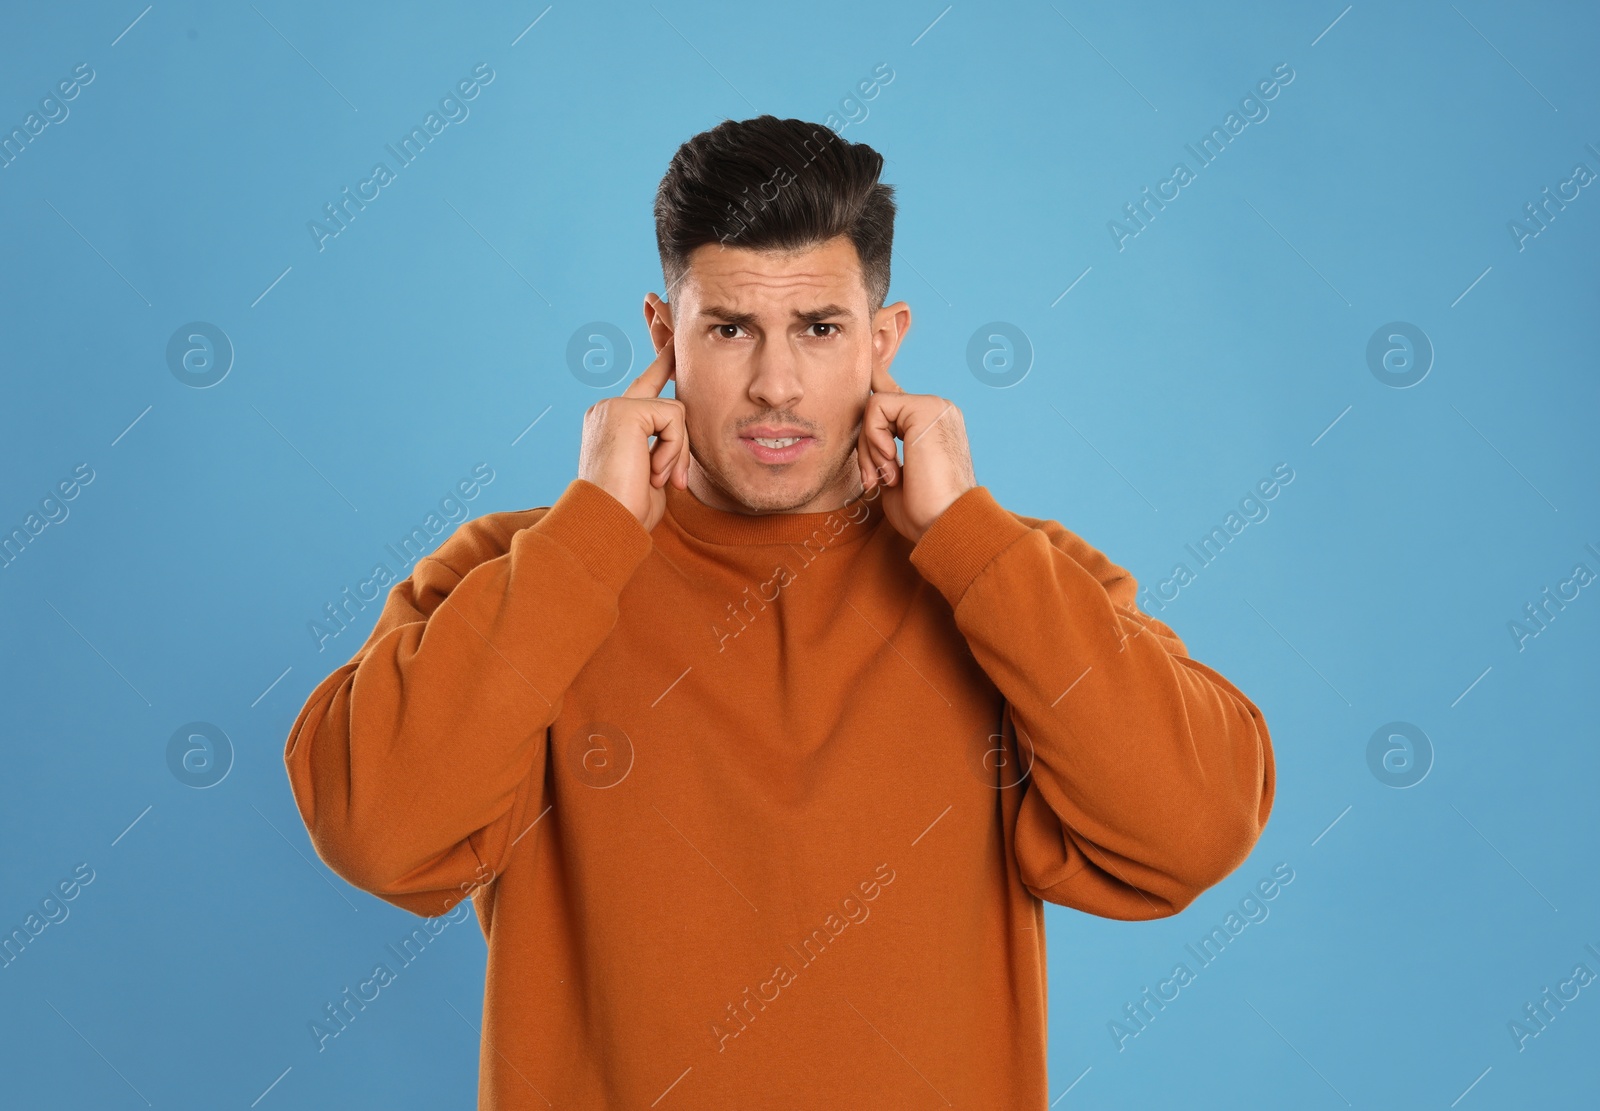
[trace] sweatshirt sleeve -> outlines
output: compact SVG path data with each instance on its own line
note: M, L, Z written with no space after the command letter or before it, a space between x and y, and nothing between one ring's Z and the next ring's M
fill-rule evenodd
M614 628L620 591L652 548L650 535L626 507L597 485L575 478L552 506L516 514L497 514L467 523L390 590L377 623L361 649L313 690L291 729L284 753L291 789L316 851L329 867L352 884L417 914L439 916L500 872L516 838L543 813L547 732L569 685ZM524 526L511 531L498 524L509 517Z
M1259 708L1222 675L1191 657L1172 629L1137 609L1135 578L1057 522L1021 517L1002 508L983 485L964 492L922 536L909 557L925 578L944 595L976 660L1002 693L1025 777L1012 839L1021 879L1041 899L1112 919L1137 920L1174 915L1244 862L1268 819L1275 792L1275 764L1267 727Z

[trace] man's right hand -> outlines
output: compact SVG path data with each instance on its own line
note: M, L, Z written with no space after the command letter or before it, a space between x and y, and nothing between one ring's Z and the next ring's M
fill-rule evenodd
M665 512L665 483L671 481L680 489L686 489L690 456L685 409L679 399L659 397L667 381L675 377L675 348L670 334L653 363L617 397L603 398L585 412L578 476L603 488L631 511L647 531L652 531Z

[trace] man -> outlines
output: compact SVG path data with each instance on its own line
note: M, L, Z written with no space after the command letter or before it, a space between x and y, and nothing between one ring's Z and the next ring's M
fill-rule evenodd
M349 882L421 916L440 916L470 895L488 943L479 1106L496 1108L1047 1107L1044 901L1126 921L1174 915L1245 860L1268 818L1275 787L1269 731L1256 705L1135 605L1135 579L1061 524L1007 512L976 479L960 411L943 398L902 392L888 371L911 318L904 301L885 306L895 205L875 151L798 120L722 122L679 148L656 195L657 237L670 300L644 299L656 359L624 392L586 411L578 475L552 505L469 520L393 589L365 646L312 692L287 741L287 773L318 853Z

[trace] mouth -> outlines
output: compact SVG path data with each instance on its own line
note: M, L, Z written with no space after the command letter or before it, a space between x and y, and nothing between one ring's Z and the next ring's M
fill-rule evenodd
M796 460L815 442L813 437L805 436L793 436L774 438L744 436L741 440L758 461L768 464L784 464Z

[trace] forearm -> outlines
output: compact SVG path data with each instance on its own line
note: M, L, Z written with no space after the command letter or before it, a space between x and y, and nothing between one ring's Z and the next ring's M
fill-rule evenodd
M508 551L456 573L444 559L426 558L392 590L376 627L355 658L326 678L310 695L290 734L284 755L297 802L318 851L339 874L370 891L390 887L433 862L453 872L472 863L465 839L506 815L518 789L543 755L545 736L562 696L616 623L619 592L650 548L649 535L603 490L575 482L546 515L511 538Z
M952 603L955 618L975 657L1003 695L1017 729L1020 760L1033 765L1016 826L1016 852L1025 880L1041 897L1118 917L1152 917L1175 912L1235 868L1252 848L1271 809L1274 769L1266 725L1255 705L1216 671L1190 658L1181 641L1164 626L1134 609L1134 579L1054 521L1030 528L984 493L965 494L923 538L912 558Z

